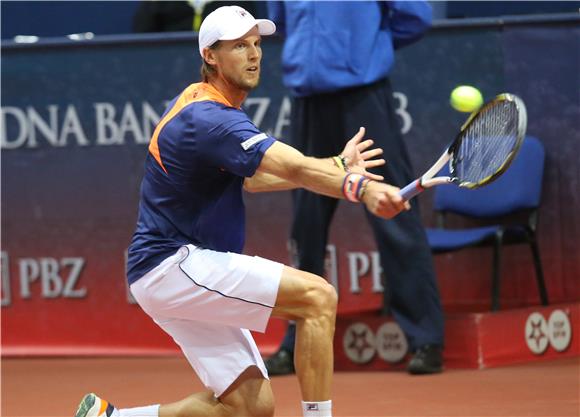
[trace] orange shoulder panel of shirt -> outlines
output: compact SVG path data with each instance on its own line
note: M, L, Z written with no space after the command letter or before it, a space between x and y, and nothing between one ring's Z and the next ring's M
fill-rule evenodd
M187 87L178 98L173 106L170 110L160 121L156 127L152 136L149 146L149 151L162 168L167 175L167 171L162 161L159 149L158 138L161 131L178 113L188 105L195 102L208 101L214 101L225 105L229 107L233 107L229 101L214 87L210 84L206 83L194 83Z

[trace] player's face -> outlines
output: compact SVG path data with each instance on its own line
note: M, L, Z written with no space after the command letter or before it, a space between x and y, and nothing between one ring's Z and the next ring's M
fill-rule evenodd
M241 38L235 40L225 41L221 41L220 46L215 50L216 54L215 56L219 75L228 83L244 91L248 91L256 87L259 83L260 71L260 65L262 56L261 43L261 37L256 26Z

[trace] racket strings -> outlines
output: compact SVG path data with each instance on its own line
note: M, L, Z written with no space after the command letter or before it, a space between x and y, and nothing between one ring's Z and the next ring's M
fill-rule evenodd
M519 114L515 103L508 101L501 101L478 115L463 132L460 147L454 152L453 169L453 175L462 183L471 183L475 185L486 181L501 169L509 159L515 148L518 140L518 120Z

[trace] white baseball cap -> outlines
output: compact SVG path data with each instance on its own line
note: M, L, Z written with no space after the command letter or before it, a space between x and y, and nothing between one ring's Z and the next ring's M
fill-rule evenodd
M277 28L273 21L265 19L256 19L247 11L241 7L237 6L222 6L210 13L203 21L200 28L198 38L200 55L203 57L203 49L209 47L220 40L232 40L240 38L257 25L260 35L264 36L273 34Z

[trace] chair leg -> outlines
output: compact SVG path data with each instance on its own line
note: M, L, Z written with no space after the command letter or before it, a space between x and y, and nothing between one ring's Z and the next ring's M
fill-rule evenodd
M496 233L493 249L493 265L492 278L491 311L495 311L499 310L500 306L499 298L500 290L500 276L501 254L501 249L503 238L503 230L499 229Z
M539 292L541 303L544 305L548 305L549 303L547 292L545 284L544 278L539 249L537 242L534 236L530 232L529 240L530 246L532 253L534 264L537 284Z

